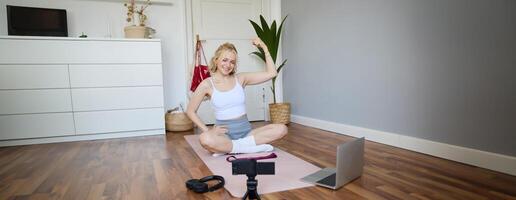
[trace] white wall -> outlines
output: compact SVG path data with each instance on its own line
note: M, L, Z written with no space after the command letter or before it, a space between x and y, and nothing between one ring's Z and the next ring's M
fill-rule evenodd
M185 0L170 0L171 4L153 4L147 8L148 26L157 30L156 37L162 40L162 52L164 79L165 109L172 108L179 105L180 102L186 102L186 63L185 8ZM6 5L13 5L35 7L41 7L66 9L68 17L68 25L69 37L77 37L83 32L91 38L108 37L119 38L123 38L123 28L126 24L125 19L126 13L126 9L123 5L124 1L106 0L0 0L0 35L7 35L7 28Z

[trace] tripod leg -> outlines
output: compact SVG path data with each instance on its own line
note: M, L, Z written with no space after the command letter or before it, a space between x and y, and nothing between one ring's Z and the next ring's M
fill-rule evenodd
M249 191L246 191L246 192L243 197L242 200L246 200L249 196Z
M260 196L258 195L256 191L251 191L251 192L248 190L243 197L242 200L250 199L251 200L261 200Z
M260 197L257 192L256 188L252 189L247 191L249 199L255 199L260 200Z

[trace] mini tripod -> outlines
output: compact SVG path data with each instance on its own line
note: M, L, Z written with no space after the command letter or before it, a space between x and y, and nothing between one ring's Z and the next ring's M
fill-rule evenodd
M247 198L251 199L255 199L260 200L260 198L257 192L257 188L258 182L255 178L256 175L247 175L248 179L247 180L247 190L245 194L242 199L242 200L246 200Z
M241 200L251 199L255 199L260 200L257 190L258 182L255 177L259 174L271 175L275 174L275 162L259 162L255 159L237 159L230 161L232 164L232 171L233 175L244 174L248 177L247 182L247 190L245 194Z

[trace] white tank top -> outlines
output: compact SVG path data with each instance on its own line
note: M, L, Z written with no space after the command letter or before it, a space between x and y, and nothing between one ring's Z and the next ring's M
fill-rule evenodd
M223 92L216 89L211 77L210 80L213 90L210 102L215 112L215 118L218 120L222 120L233 119L246 114L245 97L244 89L240 84L237 77L235 75L236 84L231 90Z

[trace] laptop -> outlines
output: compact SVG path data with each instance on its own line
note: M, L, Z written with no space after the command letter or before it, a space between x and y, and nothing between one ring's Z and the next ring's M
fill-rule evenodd
M336 169L334 168L328 168L322 169L301 179L302 181L314 184L332 189L337 189L341 187L345 184L361 176L363 170L364 160L364 146L365 138L363 137L342 144L337 147Z

